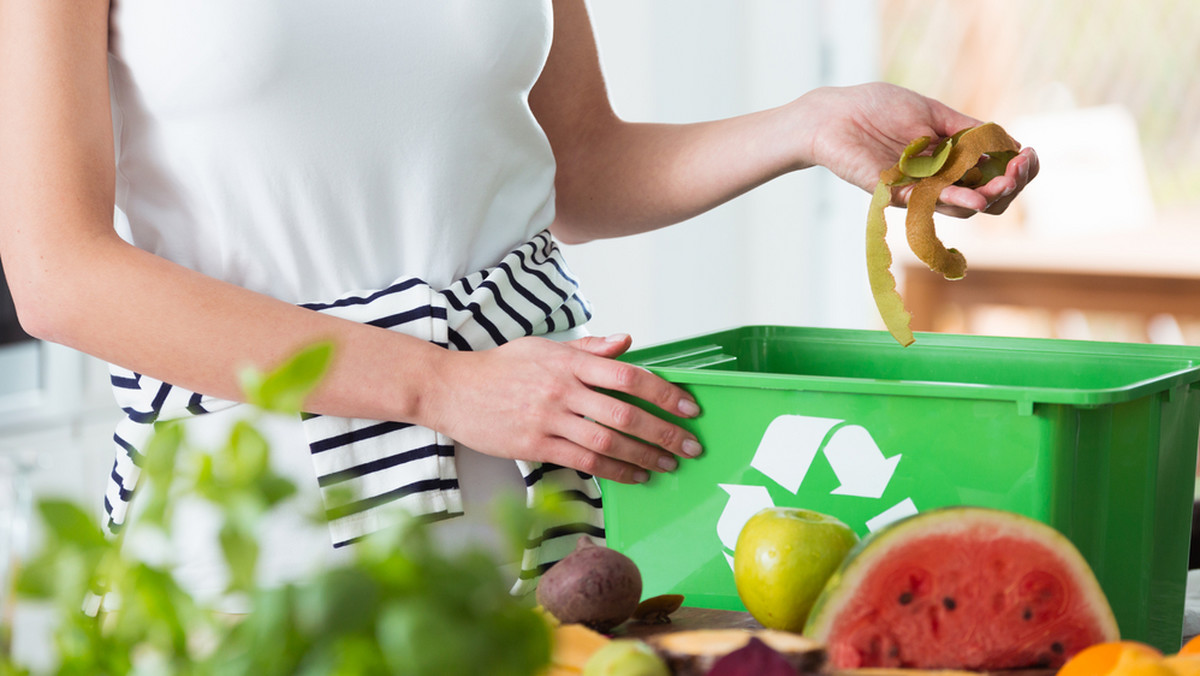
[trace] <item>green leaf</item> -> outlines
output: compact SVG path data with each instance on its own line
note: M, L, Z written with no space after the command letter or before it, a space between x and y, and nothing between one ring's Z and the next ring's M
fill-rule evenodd
M146 646L166 659L189 658L187 641L189 630L196 629L199 612L193 600L178 586L170 572L139 562L130 566L124 576L116 584L116 592L120 599L119 610L113 611L105 621L106 636L120 643Z
M550 632L544 621L508 592L509 583L490 551L477 548L444 552L421 519L397 518L399 525L367 538L357 546L354 561L297 584L270 589L256 588L260 521L297 491L292 482L272 472L268 442L252 421L236 424L223 447L199 454L186 443L182 426L162 424L147 450L146 481L136 497L167 532L171 502L182 495L198 495L212 502L223 519L217 536L232 577L229 591L252 599L253 612L234 624L218 622L174 580L173 571L134 560L104 534L92 512L65 501L43 501L38 510L47 523L47 538L21 575L21 593L55 600L61 612L57 637L58 673L64 676L139 673L220 676L422 674L481 674L515 676L539 673L549 660ZM264 408L295 413L328 365L332 348L326 344L308 350L267 376L249 375L248 397ZM537 519L567 507L553 500L530 511L516 500L497 504L494 511L517 552L523 546ZM85 591L111 591L107 599L120 601L97 618L79 612ZM12 669L0 659L0 676L23 673ZM127 524L128 531L148 524L143 517Z
M441 609L428 600L395 600L385 607L379 617L377 639L380 647L393 673L415 676L435 676L443 674L459 674L482 673L471 669L471 654L475 646L461 644L460 639L466 632L466 628L455 622Z
M183 428L176 422L168 422L155 424L155 432L148 443L144 452L146 480L139 489L141 494L138 499L142 501L144 506L140 518L165 530L170 516L170 508L172 501L168 498L175 482L177 458L183 443Z
M0 655L0 676L28 676L30 672L9 660L7 656Z
M493 676L522 676L526 674L539 673L550 664L552 651L552 635L548 623L533 609L508 606L504 611L491 618L489 624L491 630L484 635L489 639L486 650L481 650L482 656L490 662L487 673Z
M183 444L184 434L182 426L175 420L155 424L153 435L150 439L145 450L145 470L150 480L164 484L169 486L174 478L177 456Z
M283 413L300 413L306 396L317 386L327 369L333 354L333 345L329 342L322 342L303 349L278 368L265 375L253 370L244 371L241 375L241 383L248 402L265 410Z
M85 548L107 549L109 544L94 514L87 512L77 504L61 499L45 499L38 502L37 508L44 523L53 537L65 544Z
M60 581L54 573L53 568L53 557L44 552L40 552L37 556L28 561L26 566L20 568L16 571L15 582L15 590L20 597L28 599L45 600L52 598Z
M297 490L296 485L286 478L274 474L270 474L260 478L256 483L256 488L267 507L272 507L296 494Z
M386 669L384 660L379 648L370 635L358 635L351 634L340 636L336 639L318 647L320 652L314 655L315 659L307 660L301 666L300 674L311 674L315 676L384 676L392 673Z
M232 428L228 442L217 454L215 470L229 486L248 486L254 483L269 470L269 445L265 437L247 421L239 420Z
M223 555L229 567L230 576L229 591L250 592L255 587L257 565L259 553L259 546L254 534L235 522L227 520L221 528L218 536Z
M293 586L257 589L252 596L252 611L235 623L225 634L210 658L201 665L204 671L212 676L269 676L276 674L293 676L296 665L307 650L307 646L298 635L293 618Z
M495 523L502 534L511 560L520 560L528 540L535 527L548 512L539 505L533 509L527 508L523 500L517 496L503 495L494 501L492 508Z
M298 590L296 595L297 617L302 629L310 636L327 636L368 632L373 625L381 594L379 586L366 572L355 568L337 568L329 571Z

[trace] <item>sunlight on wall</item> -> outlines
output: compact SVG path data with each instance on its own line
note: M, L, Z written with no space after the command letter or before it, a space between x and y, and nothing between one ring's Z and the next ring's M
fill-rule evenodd
M567 248L567 255L597 313L590 326L594 333L631 332L639 346L746 323L869 326L873 312L861 255L861 226L868 196L818 169L786 176L684 224L646 235ZM875 53L860 46L874 44L873 1L753 0L730 2L683 0L609 0L589 3L610 95L617 112L629 121L690 122L728 116L779 105L821 84L847 84L875 79Z

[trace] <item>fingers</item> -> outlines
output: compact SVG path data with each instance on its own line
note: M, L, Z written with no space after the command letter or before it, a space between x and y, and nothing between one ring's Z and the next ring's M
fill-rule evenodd
M939 202L936 208L937 212L957 218L966 218L982 211L989 205L986 197L975 189L951 185L943 190L939 197Z
M639 366L611 359L627 351L631 341L626 333L607 338L592 337L561 344L538 338L524 338L480 354L479 359L489 359L489 370L479 366L468 371L476 379L483 370L491 371L490 380L503 385L506 395L488 403L509 414L501 418L526 421L505 431L494 424L481 426L471 419L461 437L451 425L446 431L451 436L484 452L558 464L619 482L644 483L653 473L675 471L681 459L699 456L702 448L693 434L639 405L644 401L674 416L690 418L700 414L699 406L686 391ZM613 391L640 401L636 404L611 395Z
M565 467L570 467L597 477L628 484L638 484L647 482L651 474L645 469L590 450L565 438L553 439L548 445L548 460Z
M586 391L577 395L576 400L570 403L575 410L587 410L592 421L587 421L586 439L574 438L582 445L655 471L672 471L677 465L674 455L690 458L698 456L702 449L696 437L679 426L663 420L632 404L597 392ZM624 435L635 437L637 441Z
M598 422L579 417L572 419L567 428L563 430L563 437L584 449L603 457L628 464L635 467L654 472L671 472L677 468L679 461L674 455L662 449L640 441Z
M984 209L985 213L996 215L1004 212L1008 206L1032 179L1037 175L1039 168L1039 162L1035 151L1031 148L1025 148L1007 164L1005 175L994 179L980 189L984 196L989 198L989 205Z
M604 337L587 337L566 342L564 344L600 357L614 358L619 356L628 350L632 343L631 337L627 334L620 333Z
M982 124L981 120L965 114L938 100L918 94L928 108L928 115L932 129L942 137L948 137L959 131Z
M563 419L555 433L586 451L604 459L621 463L615 467L603 461L601 471L618 471L622 480L638 481L642 475L631 474L623 465L650 472L671 472L679 466L677 457L692 458L700 455L702 448L695 436L681 427L659 417L635 404L598 391L597 388L620 392L642 400L676 416L693 417L699 414L699 407L687 392L642 368L631 364L581 355L574 366L575 375L586 387L573 390L563 403L577 415Z
M548 439L545 448L546 454L541 460L565 467L570 467L603 479L609 479L624 484L643 484L650 480L650 471L640 463L629 462L597 451L575 442L572 438L558 437ZM662 453L654 454L653 449L643 457L642 462L654 465L653 472L670 472L671 462L678 462L669 454ZM600 430L605 430L598 424L589 422L580 418L580 424L571 436L582 438L592 438L593 432L587 429L588 425ZM662 464L658 463L660 456L665 458ZM647 461L651 456L654 461ZM625 454L631 457L635 454ZM614 433L611 429L606 432Z
M938 212L957 218L965 218L981 212L996 215L1003 213L1024 188L1038 173L1039 165L1036 153L1032 148L1024 148L1006 166L1005 174L994 178L986 184L975 189L958 186L950 186L943 190L939 198Z
M576 363L575 374L580 380L590 386L618 391L636 397L654 405L666 412L679 416L690 418L699 414L699 408L694 399L683 389L666 381L643 368L630 364L611 360L589 359L581 359Z

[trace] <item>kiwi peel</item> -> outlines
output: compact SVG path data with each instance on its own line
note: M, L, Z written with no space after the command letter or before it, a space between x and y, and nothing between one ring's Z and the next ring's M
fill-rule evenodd
M892 256L886 240L887 227L884 211L891 201L893 188L913 184L907 208L906 236L909 247L930 269L951 280L964 278L967 267L965 257L955 249L946 247L937 236L933 220L938 197L945 188L955 184L976 188L1003 173L1007 164L1020 149L1020 145L994 122L965 129L942 141L928 154L922 154L931 144L930 137L919 137L906 147L895 165L881 172L868 209L866 244L868 279L878 309L888 331L903 347L915 342L911 329L911 315L904 306L891 270Z

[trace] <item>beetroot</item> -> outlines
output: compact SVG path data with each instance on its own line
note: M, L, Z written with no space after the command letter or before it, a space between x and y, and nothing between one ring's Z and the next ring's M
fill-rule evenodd
M562 623L579 623L601 632L608 632L631 617L637 608L641 598L642 582L640 571L631 559L616 551L596 544L586 537L581 537L575 550L550 568L543 576L538 586L536 596L543 608Z

